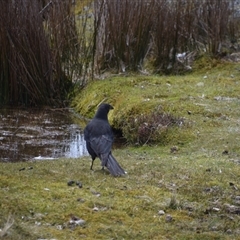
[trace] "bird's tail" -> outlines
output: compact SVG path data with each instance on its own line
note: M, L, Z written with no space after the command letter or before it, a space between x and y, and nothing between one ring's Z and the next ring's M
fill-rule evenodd
M110 172L113 176L121 176L125 174L125 172L118 163L111 153L108 156L108 157L107 161L106 166Z

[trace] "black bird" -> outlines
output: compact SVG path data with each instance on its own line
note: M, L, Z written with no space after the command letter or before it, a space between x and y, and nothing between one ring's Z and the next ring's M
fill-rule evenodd
M84 130L84 138L86 142L86 146L88 151L92 158L92 164L90 169L92 170L94 160L97 156L101 160L102 170L106 166L107 168L113 176L120 176L125 174L125 172L120 166L116 160L113 156L111 151L114 138L112 130L110 125L108 121L108 115L109 111L114 108L110 104L102 103L99 107L93 119L87 125Z

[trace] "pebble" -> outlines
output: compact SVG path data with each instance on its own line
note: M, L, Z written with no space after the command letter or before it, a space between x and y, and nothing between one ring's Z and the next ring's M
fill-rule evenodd
M212 210L216 212L219 212L221 210L219 208L213 207Z
M214 226L210 228L212 229L210 230L214 231L218 231L218 227L216 226Z
M171 215L169 214L167 214L166 217L166 222L171 222L173 219Z
M240 202L240 196L237 196L236 195L235 200L239 200Z
M69 181L68 181L67 185L70 186L72 186L75 182L76 181L71 180Z
M158 214L160 215L164 215L165 214L164 210L159 210Z
M58 225L55 227L59 230L63 230L63 226L62 225Z
M40 226L41 224L41 222L35 221L35 225Z
M82 188L82 183L79 181L77 181L76 184L79 188Z
M84 225L86 222L85 220L81 219L74 221L74 224L80 226Z
M73 186L75 183L79 188L83 188L81 187L83 186L81 182L79 181L69 180L71 181L68 181L67 185L69 186Z
M70 225L75 226L83 226L86 222L86 221L82 219L75 216L72 216L72 217L69 222Z

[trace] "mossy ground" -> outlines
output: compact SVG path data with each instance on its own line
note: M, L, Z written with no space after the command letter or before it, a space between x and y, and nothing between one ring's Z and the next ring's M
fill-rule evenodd
M159 106L174 115L184 118L184 125L173 129L169 129L167 144L160 143L139 147L127 146L120 149L114 149L113 154L127 173L126 177L114 178L105 171L100 170L100 161L96 159L93 172L89 170L91 164L90 157L84 157L77 159L60 159L52 161L40 161L16 163L0 163L0 228L3 230L9 216L14 222L3 238L10 239L172 239L239 239L240 229L239 200L240 158L239 135L240 128L239 111L240 73L236 64L225 64L210 70L206 69L196 73L183 76L139 76L117 77L100 80L89 85L75 103L76 108L89 117L93 115L97 104L102 101L113 103L115 108L110 115L111 122L117 126L121 119L127 122L127 113L138 114ZM73 215L86 221L83 226L72 226L69 222ZM67 186L69 180L80 181L83 185L81 189L77 185ZM229 205L234 205L237 210L233 212ZM159 210L163 210L165 214L159 216ZM172 220L168 220L167 215L171 215Z

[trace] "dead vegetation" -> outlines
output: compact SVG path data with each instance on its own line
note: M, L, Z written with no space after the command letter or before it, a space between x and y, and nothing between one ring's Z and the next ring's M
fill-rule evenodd
M1 48L0 61L1 74L0 79L0 105L22 105L27 106L46 105L59 106L68 105L65 101L77 80L79 85L84 84L84 78L87 72L90 59L89 54L91 34L86 35L86 25L87 17L83 17L77 26L71 0L59 1L29 1L21 0L19 1L1 1L0 6L0 43Z
M1 48L0 61L1 74L0 79L0 105L22 105L26 106L45 105L65 106L74 94L73 89L75 85L77 91L87 84L88 80L107 72L124 73L134 71L138 71L145 74L154 73L181 73L192 70L193 61L203 54L216 58L222 57L239 50L238 42L239 28L236 5L235 1L189 0L178 0L170 1L166 0L136 1L126 0L122 1L116 0L98 1L78 1L74 2L70 0L58 1L22 1L0 2L0 43Z

